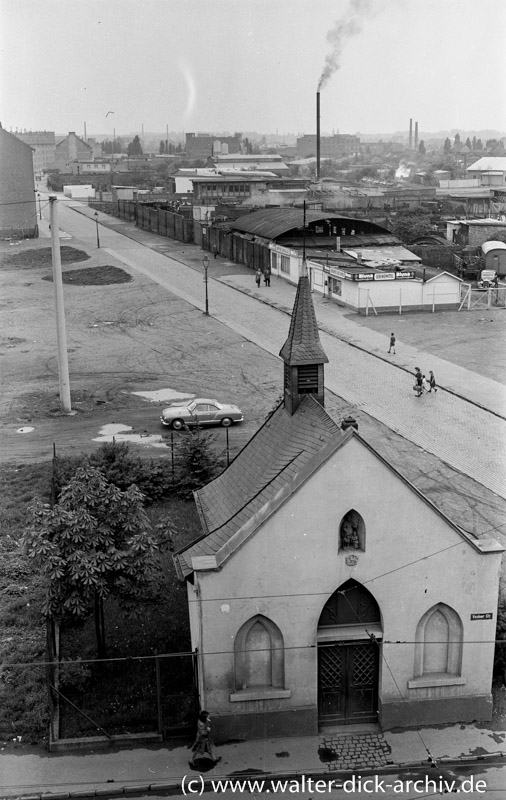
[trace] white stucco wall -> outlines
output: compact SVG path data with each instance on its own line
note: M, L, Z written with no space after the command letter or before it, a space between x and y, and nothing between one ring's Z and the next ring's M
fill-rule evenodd
M384 643L379 689L381 702L478 695L490 693L495 633L500 552L486 555L477 552L454 529L377 458L358 440L353 438L216 571L198 572L199 598L204 636L200 638L195 604L191 619L194 632L193 644L205 653L201 667L206 690L202 701L209 710L219 714L311 707L317 703L317 626L322 609L333 592L350 577L360 582L373 594L381 609ZM241 625L256 614L263 614L277 625L285 638L285 688L291 691L290 697L259 702L231 703L230 694L234 692L234 639ZM457 612L462 620L464 642L461 673L465 684L433 688L407 688L414 675L414 642L417 624L424 613L438 603L445 603ZM345 564L346 553L338 552L338 532L341 519L352 507L362 515L366 528L366 551L358 553L358 565L351 567ZM492 620L470 621L471 613L493 612Z

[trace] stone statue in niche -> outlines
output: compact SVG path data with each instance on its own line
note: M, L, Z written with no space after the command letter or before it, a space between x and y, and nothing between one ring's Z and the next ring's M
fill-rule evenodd
M357 513L351 510L344 518L341 527L341 548L348 550L361 550L359 534L359 517Z

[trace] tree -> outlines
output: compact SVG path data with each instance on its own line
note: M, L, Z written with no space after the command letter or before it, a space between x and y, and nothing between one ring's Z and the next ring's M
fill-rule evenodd
M454 143L453 145L454 149L459 149L461 145L461 141L460 134L457 132L455 135L454 139Z
M143 151L139 136L137 134L132 141L128 144L127 153L129 156L142 155Z
M451 150L451 140L447 137L445 140L444 147L444 149L443 147L445 153L449 153Z
M211 450L212 438L197 428L183 438L178 460L179 472L178 482L176 488L177 493L184 499L190 499L193 492L211 481L221 470L221 465L212 454Z
M471 141L469 137L467 137L465 144L470 150L472 149L472 145Z
M21 540L27 553L48 581L47 594L42 610L47 617L60 620L68 616L81 619L94 612L98 658L106 657L103 603L113 593L123 600L130 601L155 597L159 544L156 537L148 531L149 526L143 505L143 496L135 484L124 491L108 482L100 470L89 466L79 469L61 493L58 501L53 508L36 498L32 505L32 522Z
M410 243L416 238L432 231L432 226L428 217L420 215L416 213L412 213L398 214L393 221L392 232L405 243Z
M164 154L167 152L165 148L166 147L165 142L164 140L160 140L159 149L159 154Z
M426 154L426 150L424 142L424 140L421 140L419 144L418 150L421 155L425 155Z

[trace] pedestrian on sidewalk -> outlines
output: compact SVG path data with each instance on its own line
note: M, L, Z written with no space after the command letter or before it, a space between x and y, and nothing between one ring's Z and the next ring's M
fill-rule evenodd
M429 384L427 380L425 375L423 375L422 378L422 391L423 393L427 393L429 390Z
M390 354L393 347L393 354L397 353L396 352L395 349L396 339L394 334L393 331L390 335L390 343L388 353Z
M433 392L431 391L437 392L437 389L435 377L433 372L432 369L429 373L429 392Z
M423 377L419 367L415 367L415 384L413 388L415 391L417 397L420 397L423 391Z
M255 280L258 288L260 288L260 284L262 276L262 273L260 269L258 268L256 271L255 276Z
M212 760L216 764L221 761L221 757L216 757L214 748L214 744L210 736L211 727L210 722L210 717L208 711L201 711L198 717L197 724L197 732L195 740L191 748L193 754L189 763L191 767L195 767L198 759Z
M214 259L216 259L218 254L218 249L216 245L214 245L213 248L213 253Z
M271 272L270 268L267 267L264 271L263 275L264 277L264 282L266 287L270 287Z

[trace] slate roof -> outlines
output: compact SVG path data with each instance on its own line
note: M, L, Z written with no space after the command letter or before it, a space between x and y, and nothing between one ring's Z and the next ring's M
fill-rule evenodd
M312 363L317 364L327 363L328 359L320 342L318 327L311 295L309 280L307 276L301 276L299 280L288 337L279 354L289 366L303 365Z
M192 571L192 557L214 555L247 523L253 521L254 529L274 511L276 498L280 496L280 492L314 462L319 464L322 450L329 448L333 450L340 445L346 436L321 405L310 395L306 395L292 416L285 409L282 402L224 472L213 481L194 494L204 535L174 555L175 564L180 577L187 577Z

